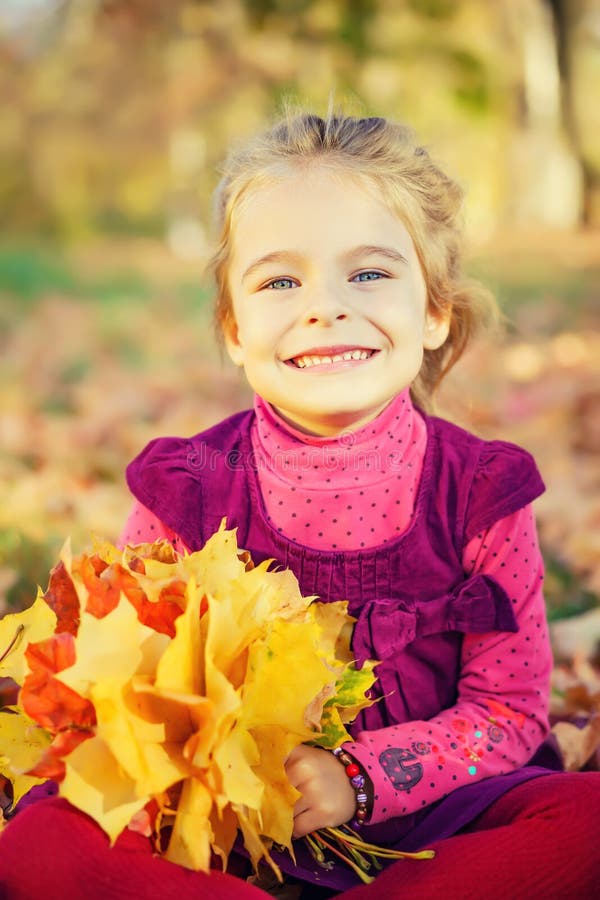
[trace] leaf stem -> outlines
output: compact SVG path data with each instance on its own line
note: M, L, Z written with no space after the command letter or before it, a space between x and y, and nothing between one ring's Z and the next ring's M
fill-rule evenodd
M13 638L6 649L0 657L0 664L8 656L14 647L18 640L21 634L25 629L25 627L21 622L17 627L15 634Z
M373 882L374 878L361 869L351 858L345 855L332 844L330 844L322 835L321 831L318 836L320 842L329 850L345 862L349 866L350 866L365 884L369 884Z
M424 850L416 852L407 852L379 846L365 841L350 828L344 828L344 830L336 828L328 828L323 830L332 836L336 837L336 833L342 832L343 836L342 840L349 845L351 845L363 852L372 854L381 857L396 859L406 858L413 859L429 859L435 857L435 851L429 850Z

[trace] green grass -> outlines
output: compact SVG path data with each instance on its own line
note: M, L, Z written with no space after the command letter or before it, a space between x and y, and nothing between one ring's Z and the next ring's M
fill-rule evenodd
M50 292L73 293L77 287L77 281L74 275L62 261L51 257L45 254L23 249L0 249L0 291L16 296L23 300L32 301L44 293Z
M59 250L53 253L46 249L31 247L0 247L0 294L6 294L32 304L42 296L53 293L109 303L117 302L125 298L129 300L146 300L151 291L150 285L136 272L124 270L109 272L101 277L91 278L77 272Z
M100 276L90 276L78 270L63 251L36 245L0 246L0 295L10 296L26 303L34 303L42 297L53 293L101 302L108 305L118 303L124 300L145 301L155 293L156 287L134 267L127 269L113 267L108 260L106 272ZM178 300L188 307L198 307L206 302L209 292L198 277L198 281L178 280L171 286Z
M598 607L600 599L596 594L585 588L582 582L573 571L548 548L544 546L543 551L546 571L544 585L544 592L549 622L576 616Z
M50 571L57 559L65 537L50 536L43 542L33 540L14 528L0 529L0 568L5 566L17 572L17 578L6 594L6 613L16 612L29 606L36 598L38 585L46 590Z
M535 266L510 271L483 265L476 262L470 268L470 274L479 279L493 291L511 330L523 309L544 309L547 315L536 317L542 336L552 335L559 330L576 328L586 320L598 317L598 285L600 281L600 271L594 267L571 270L553 266L549 263L547 267Z

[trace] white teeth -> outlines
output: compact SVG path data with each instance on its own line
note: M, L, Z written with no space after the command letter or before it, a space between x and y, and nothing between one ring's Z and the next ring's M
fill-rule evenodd
M358 350L348 351L342 354L336 354L332 356L323 356L309 355L297 357L293 359L294 364L299 368L307 368L312 366L325 365L342 361L361 360L366 360L372 355L372 351Z

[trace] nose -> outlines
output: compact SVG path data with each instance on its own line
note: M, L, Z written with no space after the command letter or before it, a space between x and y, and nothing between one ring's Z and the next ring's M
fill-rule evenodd
M313 294L305 310L304 317L305 323L311 325L329 325L336 321L343 321L349 317L349 313L346 307L335 290L329 290L323 289Z
M334 321L339 321L347 319L347 314L341 312L334 316L319 312L319 314L313 314L307 318L307 324L329 324Z

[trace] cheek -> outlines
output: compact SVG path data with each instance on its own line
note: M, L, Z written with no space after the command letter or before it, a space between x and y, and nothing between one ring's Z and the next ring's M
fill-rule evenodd
M383 326L394 339L403 343L416 340L420 342L425 325L423 311L415 304L399 299L382 321Z
M268 357L272 357L277 345L277 337L272 325L269 321L263 320L258 321L252 320L243 321L238 323L238 334L240 342L244 348L247 357L256 361L262 360Z

